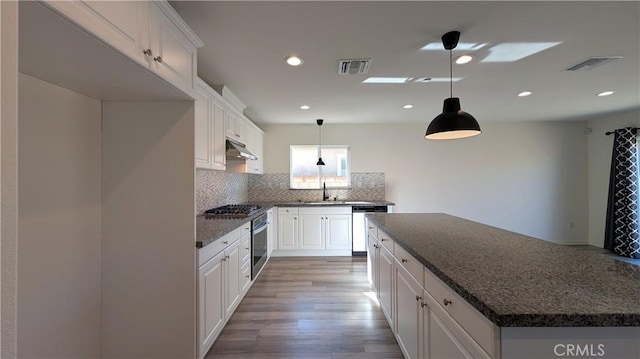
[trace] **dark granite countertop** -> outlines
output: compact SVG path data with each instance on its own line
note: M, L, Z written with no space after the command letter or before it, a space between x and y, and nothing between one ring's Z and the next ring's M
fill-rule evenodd
M445 214L367 214L368 217L425 266L495 324L502 327L576 327L607 326L640 326L640 267L589 251L556 244Z
M201 248L215 241L253 219L273 207L304 207L339 206L368 205L396 205L392 202L379 200L370 201L364 200L348 200L344 201L326 201L321 204L313 204L306 202L297 201L263 202L251 202L249 203L259 205L263 208L247 218L229 219L213 218L200 215L196 215L196 248Z

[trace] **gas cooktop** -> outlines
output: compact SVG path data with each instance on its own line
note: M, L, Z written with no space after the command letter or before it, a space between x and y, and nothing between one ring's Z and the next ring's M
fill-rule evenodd
M211 218L243 218L248 217L258 211L262 208L261 206L252 204L235 204L231 205L227 205L210 209L204 212L204 216Z

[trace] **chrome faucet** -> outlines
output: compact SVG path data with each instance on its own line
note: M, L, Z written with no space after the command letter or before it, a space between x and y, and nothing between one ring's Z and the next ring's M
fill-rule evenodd
M326 184L327 183L323 182L323 199L321 200L325 201L329 200L329 197L327 193L326 192Z

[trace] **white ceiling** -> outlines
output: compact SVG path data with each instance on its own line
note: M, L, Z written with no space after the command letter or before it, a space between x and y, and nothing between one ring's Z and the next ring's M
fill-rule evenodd
M420 48L430 42L440 42L441 35L454 29L462 32L460 42L489 43L476 53L474 62L464 65L454 65L454 77L464 77L453 85L453 95L461 98L462 109L474 115L481 124L486 121L577 120L640 107L640 2L593 1L589 2L499 2L365 1L229 2L207 1L171 1L172 5L206 44L198 52L198 74L211 85L226 85L248 106L245 113L257 123L314 123L316 118L324 118L327 123L376 123L429 122L442 111L442 101L449 96L449 83L362 84L368 76L449 77L449 53L444 51L424 51ZM508 42L563 42L557 46L514 62L504 63L481 63L491 46ZM365 75L341 75L337 74L338 60L346 58L373 58L369 73ZM568 68L592 56L619 56L623 58L589 71L567 72ZM305 61L297 68L285 65L284 57L298 53ZM611 96L598 98L595 94L605 90L617 91ZM532 96L521 98L516 95L523 90L534 91ZM410 111L401 107L408 103L415 105ZM298 109L303 103L312 107L308 110ZM462 53L454 50L454 57Z

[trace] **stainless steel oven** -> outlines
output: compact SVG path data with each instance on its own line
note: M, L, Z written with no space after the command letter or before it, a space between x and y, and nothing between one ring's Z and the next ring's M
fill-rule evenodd
M251 246L252 264L251 273L252 281L257 276L267 260L267 229L268 225L267 218L267 213L265 212L252 220L252 241Z

